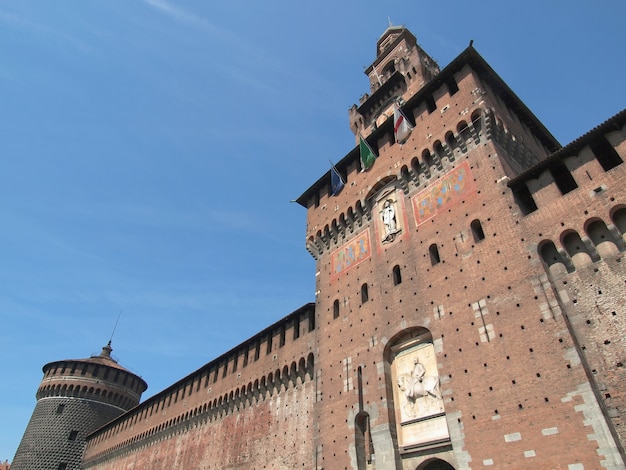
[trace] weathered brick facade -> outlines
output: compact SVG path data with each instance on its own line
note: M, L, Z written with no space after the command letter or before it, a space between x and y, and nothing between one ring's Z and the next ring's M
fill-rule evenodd
M377 42L377 56L367 71L371 90L348 112L357 147L335 165L346 186L333 196L330 172L322 176L297 201L307 209L306 248L316 260L316 304L308 304L96 431L88 439L82 468L104 470L156 468L380 469L559 468L575 469L624 468L626 331L624 290L626 277L622 255L626 247L626 110L563 148L470 45L442 71L403 27L390 27ZM414 127L402 145L396 141L395 105ZM365 139L378 157L367 170L360 160L360 139Z

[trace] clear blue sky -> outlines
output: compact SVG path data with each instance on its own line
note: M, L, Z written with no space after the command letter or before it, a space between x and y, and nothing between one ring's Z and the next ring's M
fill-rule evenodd
M443 69L473 39L477 49L563 145L625 108L626 1L501 1L276 1L126 0L58 1L0 0L0 354L0 460L12 459L34 407L43 364L59 359L89 357L107 343L120 310L121 318L113 339L114 357L149 383L146 399L315 297L314 263L304 247L306 209L288 202L296 198L354 146L346 111L369 87L362 69L374 60L376 42L390 21L408 26Z

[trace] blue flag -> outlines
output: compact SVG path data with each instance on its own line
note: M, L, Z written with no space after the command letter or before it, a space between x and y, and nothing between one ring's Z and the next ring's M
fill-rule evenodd
M344 187L345 183L342 177L336 168L331 161L331 195L334 196L338 195Z

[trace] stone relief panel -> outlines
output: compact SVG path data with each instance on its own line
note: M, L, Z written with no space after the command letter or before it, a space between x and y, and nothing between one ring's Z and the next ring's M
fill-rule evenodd
M394 398L398 428L399 446L403 448L425 445L448 440L449 434L447 427L434 348L432 342L422 342L416 341L398 348L392 363L392 374L394 382Z

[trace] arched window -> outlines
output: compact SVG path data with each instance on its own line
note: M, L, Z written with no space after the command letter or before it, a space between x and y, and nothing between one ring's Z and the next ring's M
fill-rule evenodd
M368 291L368 287L367 283L363 283L361 287L361 301L362 303L366 303L369 299Z
M432 156L429 150L425 149L422 153L422 160L428 169L429 168L434 165L434 161Z
M401 283L402 281L401 275L401 271L399 265L397 265L393 267L392 275L393 273L393 281L394 285L397 285Z
M420 165L419 161L417 157L414 157L411 161L411 167L417 176L420 172Z
M471 120L474 128L477 134L479 134L482 130L482 113L480 109L476 109L471 115Z
M586 231L593 244L595 245L601 257L611 256L617 254L619 251L616 241L613 235L608 229L605 223L601 220L597 219L588 224Z
M333 304L333 318L338 318L339 316L339 301L340 300L336 299Z
M448 131L445 135L444 139L446 144L447 144L450 149L454 149L456 147L456 143L453 132L452 131Z
M407 166L406 165L401 168L401 176L404 181L408 183L411 181L411 176Z
M473 237L475 242L480 242L478 241L484 240L485 237L482 225L479 219L476 219L472 221L470 225Z
M437 264L441 261L438 249L437 244L431 244L429 248L430 259L433 266Z
M622 207L616 210L612 213L611 218L614 224L622 235L626 235L626 208Z
M572 260L576 268L583 266L592 261L592 257L586 246L581 239L578 233L574 231L571 231L566 234L562 235L562 239L561 243L564 248Z
M355 418L355 424L354 428L355 432L355 446L357 461L357 467L359 470L368 468L372 464L373 446L370 431L370 420L369 415L365 412L359 412Z
M435 154L439 159L442 159L445 155L443 147L440 141L438 139L434 144L433 146Z
M463 141L467 140L471 135L467 122L463 120L464 121L460 121L457 125L457 131L460 135Z

